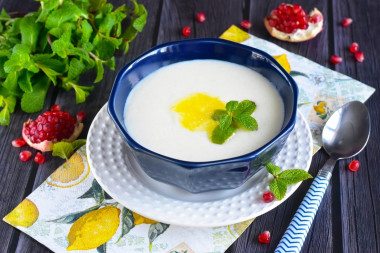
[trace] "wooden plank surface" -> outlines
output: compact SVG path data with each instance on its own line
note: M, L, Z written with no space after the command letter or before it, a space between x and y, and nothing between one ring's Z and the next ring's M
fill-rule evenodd
M132 44L129 52L126 56L119 54L116 59L116 71L132 59L157 44L169 41L193 38L210 37L217 37L232 24L238 25L242 19L248 19L253 23L249 32L274 43L292 52L299 54L327 67L334 69L378 89L380 88L379 74L380 36L379 21L380 5L379 1L366 0L362 1L347 0L343 1L305 1L302 5L307 11L316 6L325 16L325 27L321 34L312 40L304 43L292 43L282 42L269 36L263 25L262 19L283 1L276 0L265 1L243 0L234 1L226 0L188 1L164 0L140 0L146 7L149 13L147 25ZM379 104L380 98L378 90L366 104L369 108L372 120L372 136L366 149L356 157L361 163L361 168L356 174L347 170L348 163L353 159L342 161L336 166L331 182L305 243L302 252L380 252L380 170L376 167L380 164L379 135ZM63 161L58 158L54 158L47 154L47 162L39 166L34 163L21 163L18 158L19 151L11 148L10 142L20 136L22 122L26 121L28 117L35 118L39 113L28 115L18 110L12 117L12 122L10 127L0 127L0 217L4 216L45 180ZM300 188L286 201L277 208L257 218L243 234L226 252L230 253L241 252L273 252L310 185L311 180L301 184ZM63 92L50 89L44 111L55 103L61 104L64 109L74 113L82 109L87 112L86 125L81 137L85 138L91 121L107 100L116 72L106 69L104 81L98 84L84 104L76 105L73 92ZM50 252L47 248L4 222L0 222L0 252ZM39 4L31 0L24 1L18 0L10 1L0 0L0 8L4 8L8 11L26 11L35 10ZM349 44L354 41L358 42L366 57L364 63L357 63L348 51ZM327 155L321 151L313 157L310 173L314 176L327 159ZM272 240L270 244L264 245L257 242L257 236L266 229L272 232ZM338 54L344 58L344 62L334 67L328 61L331 54ZM207 18L205 23L197 23L193 17L199 10L206 13ZM350 28L344 28L339 24L344 17L353 17L354 23ZM184 26L191 26L192 34L186 38L180 33ZM90 73L80 80L85 84L90 84L95 78Z

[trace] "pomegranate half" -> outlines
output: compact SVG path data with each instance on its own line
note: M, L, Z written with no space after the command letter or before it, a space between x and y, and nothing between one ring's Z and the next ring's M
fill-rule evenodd
M41 116L40 114L36 120L29 120L23 124L22 135L27 144L33 148L43 152L52 151L54 143L62 141L71 142L75 140L80 134L83 128L82 118L76 122L74 119L68 112L64 111L58 110L53 106L51 110L44 112Z
M309 40L313 38L322 31L323 27L323 16L321 12L316 8L315 8L307 15L304 9L298 4L285 4L283 3L277 8L273 10L269 16L265 17L264 22L266 28L271 36L284 41L295 42L300 42Z

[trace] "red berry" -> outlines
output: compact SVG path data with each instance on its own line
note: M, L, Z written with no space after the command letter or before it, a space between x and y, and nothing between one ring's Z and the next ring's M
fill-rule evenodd
M206 18L206 17L205 13L201 12L198 12L196 15L196 20L201 23L205 22Z
M60 111L61 110L61 106L57 104L55 104L51 106L50 111Z
M336 55L332 55L330 59L330 62L333 64L338 64L342 62L342 58Z
M264 193L263 196L263 201L266 203L272 202L273 201L275 197L273 193L270 191L268 191Z
M38 151L35 157L34 156L34 161L39 164L40 164L44 163L45 159L45 156L43 155L39 152Z
M266 244L270 242L270 232L268 231L264 231L263 233L259 235L258 240L261 244L262 243Z
M21 161L25 162L29 160L31 158L32 154L30 151L25 150L25 151L20 152L19 157Z
M240 24L241 27L245 29L250 29L252 25L248 20L242 20Z
M353 21L351 18L344 18L342 22L342 26L345 27L347 27L351 25Z
M354 172L358 170L360 166L360 164L358 160L353 160L349 165L349 169Z
M349 49L351 53L355 53L358 52L359 46L355 41L354 43L352 43Z
M17 147L21 147L25 145L26 145L26 143L24 139L22 138L24 137L21 137L17 139L12 141L12 146Z
M77 122L83 122L84 119L86 115L86 112L82 111L80 111L76 114Z
M357 51L359 52L356 52L354 56L355 58L358 62L363 62L364 60L364 53L361 51Z
M191 30L192 29L188 26L185 26L182 31L182 34L187 37L188 36L190 36Z
M322 19L322 15L318 14L314 14L316 15L311 16L309 21L312 23L317 23L321 21Z
M293 11L296 15L302 8L299 4L294 4L293 7Z

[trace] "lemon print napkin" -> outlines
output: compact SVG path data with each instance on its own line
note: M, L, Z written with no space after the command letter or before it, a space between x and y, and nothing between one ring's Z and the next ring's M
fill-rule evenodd
M149 219L127 209L111 198L100 186L91 174L87 159L85 147L83 147L46 179L42 184L2 220L6 222L34 238L55 252L160 252L184 253L199 252L224 252L243 232L248 227L252 220L245 222L222 227L206 228L194 228L174 226Z
M159 252L169 253L224 252L243 232L250 225L253 220L221 227L201 228L183 227L166 224L144 217L124 207L110 197L100 186L92 175L88 163L85 149L83 146L67 161L52 174L42 184L2 220L14 226L43 244L55 252ZM373 93L374 89L349 77L326 68L298 55L289 52L271 43L253 36L232 25L220 38L230 40L261 49L272 55L296 81L299 87L299 95L298 108L308 121L313 136L314 148L314 153L321 147L320 136L324 123L333 112L345 103L354 100L364 101Z

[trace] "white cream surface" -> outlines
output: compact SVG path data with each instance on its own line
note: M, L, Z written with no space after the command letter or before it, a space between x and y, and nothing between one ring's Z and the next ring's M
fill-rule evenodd
M125 125L130 136L141 145L152 151L172 158L194 162L200 162L220 160L239 156L249 153L263 146L279 133L284 117L284 107L281 97L267 79L258 73L246 67L237 64L215 60L192 60L169 65L158 70L141 80L131 92L126 102L124 116ZM194 93L206 93L212 97L216 97L225 102L233 100L241 101L246 99L254 101L257 106L256 110L252 115L257 121L259 130L253 131L239 130L222 145L212 143L208 137L207 132L190 131L181 125L178 114L171 109L178 101Z

